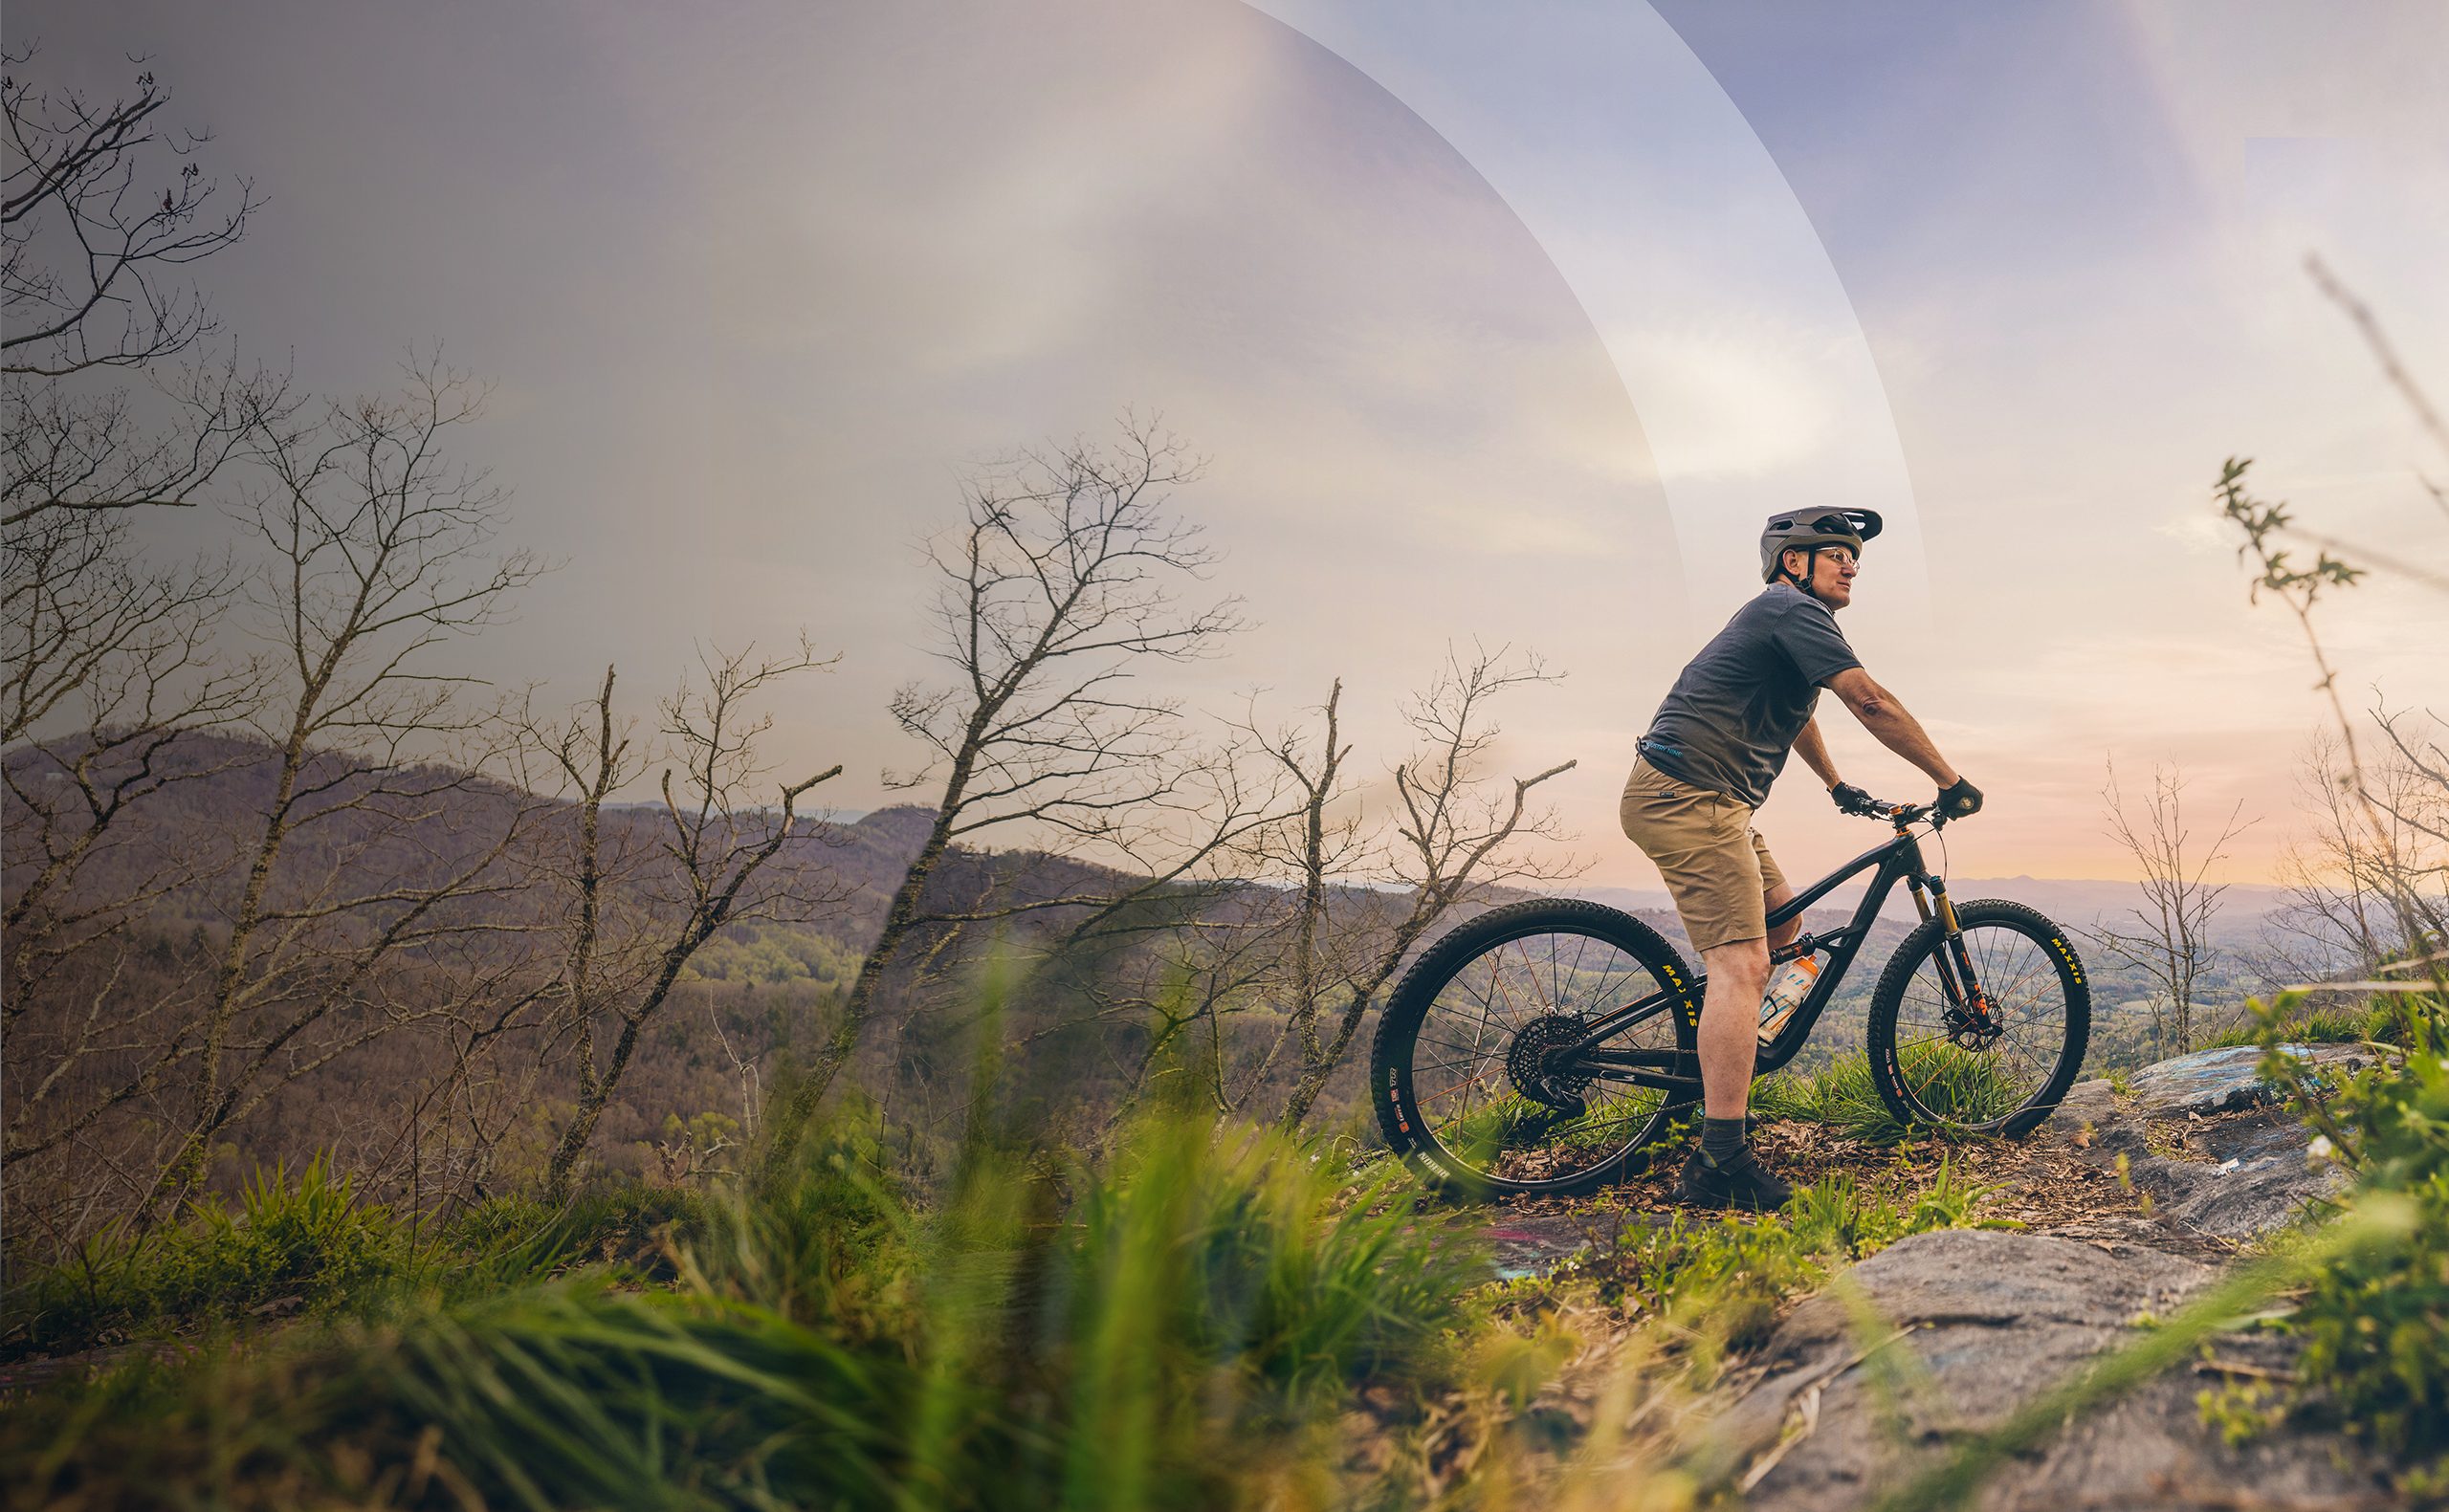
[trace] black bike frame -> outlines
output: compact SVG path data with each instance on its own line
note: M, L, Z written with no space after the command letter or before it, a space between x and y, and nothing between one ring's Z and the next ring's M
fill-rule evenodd
M1771 931L1800 916L1809 907L1852 877L1876 866L1876 872L1851 920L1841 929L1817 936L1804 932L1772 953L1773 966L1822 950L1831 956L1807 995L1774 1040L1757 1050L1755 1076L1779 1070L1799 1051L1860 950L1890 891L1900 880L1909 886L1920 919L1944 918L1952 938L1957 931L1944 879L1927 870L1915 833L1900 826L1892 839L1869 850L1766 914ZM1671 1093L1698 1094L1700 1077L1674 1074L1684 1057L1677 1051L1603 1050L1604 1042L1662 1013L1686 1004L1697 1021L1708 977L1701 975L1609 1012L1589 1023L1584 1037L1555 1058L1571 1073L1658 1088ZM1950 997L1968 997L1954 978L1959 971L1968 986L1972 975L1960 953L1942 953L1937 961Z

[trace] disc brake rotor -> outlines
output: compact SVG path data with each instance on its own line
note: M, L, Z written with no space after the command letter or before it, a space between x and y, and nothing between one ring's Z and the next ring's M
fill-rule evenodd
M1943 1017L1949 1041L1961 1049L1969 1051L1987 1051L2006 1031L2001 1016L1986 992L1975 988L1974 1008L1950 1008Z

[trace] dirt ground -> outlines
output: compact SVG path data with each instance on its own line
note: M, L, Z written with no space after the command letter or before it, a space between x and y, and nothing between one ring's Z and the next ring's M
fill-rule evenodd
M2216 1264L2236 1254L2239 1245L2151 1214L2146 1194L2119 1179L2115 1157L2100 1150L2088 1127L2063 1115L2019 1140L1924 1140L1888 1148L1843 1137L1828 1126L1796 1121L1771 1122L1754 1132L1753 1147L1769 1168L1792 1183L1814 1183L1847 1171L1865 1188L1885 1188L1904 1202L1938 1182L1943 1163L1955 1180L1997 1188L1979 1210L1982 1216L2017 1220L2028 1231L2091 1243L2112 1254L2135 1245ZM1614 1234L1628 1222L1662 1223L1679 1210L1672 1194L1677 1163L1670 1159L1642 1177L1587 1199L1516 1199L1486 1212L1489 1237L1498 1244L1500 1265L1511 1273L1529 1272L1585 1245L1611 1248ZM2170 1158L2217 1164L2234 1150L2269 1142L2285 1121L2274 1109L2255 1109L2157 1120L2151 1125L2151 1152Z

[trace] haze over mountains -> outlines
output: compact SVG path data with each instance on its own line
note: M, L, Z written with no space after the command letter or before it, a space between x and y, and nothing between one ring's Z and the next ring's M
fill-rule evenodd
M1950 893L1961 902L1993 897L2024 904L2069 927L2090 927L2105 921L2113 923L2145 904L2140 884L2100 879L2043 879L2020 876L2012 878L1949 878ZM2254 932L2265 915L2286 903L2288 889L2271 885L2233 884L2220 895L2220 910L2214 926L2215 938ZM1583 887L1559 890L1631 911L1665 909L1672 907L1665 889ZM1851 910L1864 894L1860 882L1841 886L1817 907ZM1910 894L1901 887L1893 890L1883 908L1883 917L1912 917Z

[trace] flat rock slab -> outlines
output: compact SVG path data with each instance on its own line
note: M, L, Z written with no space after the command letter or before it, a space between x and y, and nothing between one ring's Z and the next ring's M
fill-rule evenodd
M2077 1084L2061 1106L2060 1117L2094 1128L2090 1149L2104 1166L2126 1155L2129 1179L2154 1200L2156 1218L2182 1230L2233 1242L2254 1238L2290 1222L2308 1201L2336 1196L2350 1182L2339 1167L2312 1163L2306 1154L2311 1132L2302 1124L2275 1113L2199 1128L2205 1160L2171 1159L2151 1150L2151 1119L2182 1118L2193 1109L2151 1108L2142 1091L2146 1079L2167 1066L2239 1054L2259 1059L2258 1050L2214 1051L2159 1063L2135 1077L2136 1097L2117 1099L2105 1080ZM2317 1063L2345 1067L2350 1059L2370 1064L2369 1057L2333 1056ZM2302 1048L2338 1052L2355 1047L2318 1046Z
M2166 1204L2167 1217L2198 1233L2240 1242L2289 1223L2309 1200L2338 1196L2350 1184L2348 1175L2336 1166L2311 1164L2299 1147L2293 1151L2230 1167L2156 1159L2134 1178Z
M2107 1254L2099 1246L2041 1236L1984 1231L1948 1231L1910 1237L1852 1269L1853 1288L1877 1321L1859 1319L1836 1292L1806 1301L1776 1331L1766 1353L1773 1371L1715 1423L1701 1469L1738 1477L1774 1449L1791 1423L1815 1422L1752 1488L1747 1507L1819 1511L1864 1506L1937 1460L1954 1437L2000 1428L2019 1408L2130 1336L2135 1314L2173 1310L2212 1277L2210 1267L2144 1248ZM2057 1436L2038 1457L2004 1465L1983 1490L1981 1506L2182 1506L2188 1488L2253 1485L2262 1496L2368 1498L2375 1486L2370 1476L2333 1464L2333 1453L2352 1450L2336 1436L2296 1437L2236 1452L2201 1424L2194 1397L2207 1382L2172 1376ZM1863 1360L1863 1350L1911 1326Z
M2262 1053L2259 1047L2244 1046L2199 1052L2156 1063L2134 1074L2130 1080L2135 1110L2149 1117L2226 1111L2279 1101L2278 1089L2261 1078L2259 1067ZM2334 1044L2307 1045L2282 1045L2282 1050L2306 1065L2331 1070L2340 1077L2374 1063L2374 1054L2361 1046Z

